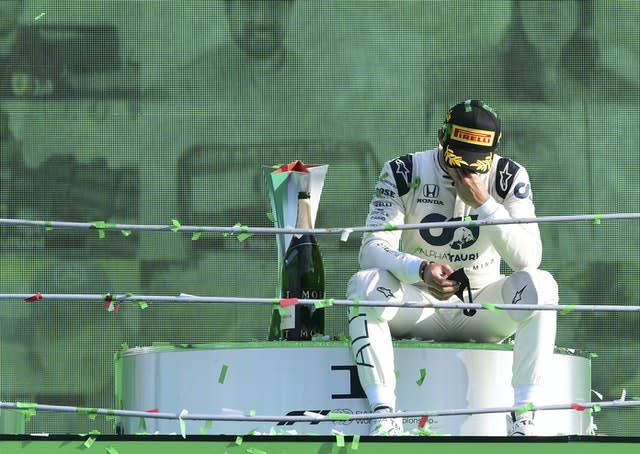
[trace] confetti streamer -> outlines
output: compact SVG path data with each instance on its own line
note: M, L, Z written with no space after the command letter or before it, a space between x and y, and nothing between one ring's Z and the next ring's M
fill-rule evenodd
M347 421L350 419L350 415L346 413L342 412L329 412L327 416L328 418L332 420Z
M420 374L419 378L416 382L418 386L422 386L423 383L426 377L426 370L425 368L421 368L420 370Z
M36 301L38 301L42 299L42 296L40 292L37 292L37 293L30 297L26 298L25 299L24 301L28 303L32 303Z
M279 302L280 306L284 308L286 307L293 306L299 303L299 300L296 298L282 298L284 299L280 299Z
M353 315L356 316L359 314L360 300L359 298L355 298L353 301L353 306L352 312L353 310Z
M342 232L340 239L340 241L345 242L347 242L349 238L350 234L354 231L351 229L344 229Z
M576 305L566 305L568 306L564 308L558 313L561 315L565 315L569 313L575 309Z
M219 384L224 384L224 383L228 369L228 367L227 365L223 365L219 374L218 381Z
M149 304L142 300L137 300L133 302L139 306L141 310L147 309Z
M334 305L334 299L323 299L325 300L318 301L314 303L314 307L317 308L322 308L329 307Z
M518 416L530 411L534 408L534 404L530 402L521 406L515 410L515 415Z
M28 423L32 417L36 414L36 411L37 403L31 403L17 402L16 405L17 408L22 410L25 423Z
M239 225L241 229L241 232L239 236L238 234L238 241L242 242L254 235L253 233L249 233L248 230L248 226L246 225Z
M426 426L428 422L428 416L426 415L424 416L422 416L419 421L418 426L419 429L424 429Z
M353 436L353 437L351 445L351 449L354 450L358 450L359 446L360 439L360 435L356 435L358 434L354 435Z
M89 408L79 407L75 410L79 413L87 414L90 420L93 421L96 419L98 412L97 408Z
M107 293L104 297L103 306L103 308L108 310L110 311L114 310L113 309L112 301L113 297L111 293Z
M486 303L482 303L482 307L492 312L499 312L502 310L499 308L494 304L489 302L484 302Z
M183 418L185 416L189 413L186 409L183 409L180 413L179 418L179 422L180 432L183 439L186 439L186 424Z

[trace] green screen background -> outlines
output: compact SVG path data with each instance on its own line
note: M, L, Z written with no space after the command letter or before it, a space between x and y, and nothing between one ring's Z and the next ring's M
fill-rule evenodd
M538 215L638 212L639 200L640 3L634 0L516 2L483 0L419 1L293 0L285 11L285 56L275 70L241 54L230 39L226 4L218 0L59 1L25 1L21 25L38 29L66 66L60 73L72 87L61 96L8 89L0 99L3 119L0 217L23 219L152 224L231 225L269 226L269 204L260 175L261 166L297 160L330 165L316 227L362 226L381 163L402 154L435 147L437 128L448 106L469 97L484 99L496 109L504 122L500 153L525 165L530 173ZM113 354L123 345L264 340L271 308L244 304L222 305L153 303L145 311L127 303L115 316L97 303L3 301L0 305L0 400L113 408ZM136 293L166 295L185 293L207 296L270 297L277 293L275 238L261 234L245 240L205 233L198 241L171 232L97 235L96 231L0 227L0 293ZM638 304L640 299L639 230L637 221L540 224L545 248L543 267L558 279L562 304ZM635 314L575 313L559 317L557 345L594 353L592 387L607 400L640 395L638 318ZM328 297L343 298L348 278L357 270L358 234L341 243L338 236L318 237L324 256ZM82 416L39 412L27 424L27 432L78 433L93 429L112 433L111 423ZM598 432L610 435L638 435L636 409L596 413ZM346 333L345 309L334 307L326 311L329 334L338 338ZM59 69L38 62L45 79Z

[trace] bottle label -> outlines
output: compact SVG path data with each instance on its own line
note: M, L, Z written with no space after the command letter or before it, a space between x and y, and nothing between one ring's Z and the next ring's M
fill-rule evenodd
M284 308L280 311L280 330L289 330L295 328L295 309L293 305L288 307ZM286 298L289 298L288 294Z

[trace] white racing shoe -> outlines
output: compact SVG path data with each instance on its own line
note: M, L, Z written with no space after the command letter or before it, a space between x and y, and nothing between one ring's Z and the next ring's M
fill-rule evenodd
M370 435L375 436L394 436L403 434L403 427L402 418L398 417L394 418L388 417L375 419L370 420ZM388 407L379 407L374 410L374 413L384 414L387 413L392 413L392 409Z
M522 414L516 417L514 413L507 414L507 420L508 436L533 436L537 435L535 431L534 413L530 411Z

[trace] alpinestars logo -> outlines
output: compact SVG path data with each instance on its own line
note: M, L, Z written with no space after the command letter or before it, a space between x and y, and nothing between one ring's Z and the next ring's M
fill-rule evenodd
M392 298L394 296L390 289L383 287L377 287L376 290L388 298Z
M514 304L516 304L522 301L522 295L527 286L525 285L524 287L516 292L513 298L511 303Z
M395 159L394 162L397 167L396 168L395 173L402 175L402 176L408 186L410 184L409 177L410 172L406 165L404 161L400 159Z
M513 175L509 172L508 165L509 167L509 162L505 160L505 165L502 170L499 171L500 177L500 186L502 190L506 192L509 188L510 180Z

